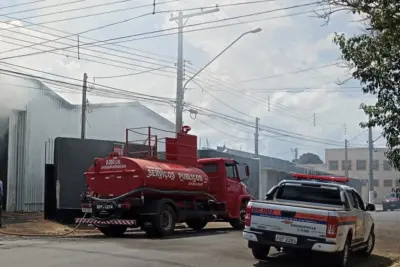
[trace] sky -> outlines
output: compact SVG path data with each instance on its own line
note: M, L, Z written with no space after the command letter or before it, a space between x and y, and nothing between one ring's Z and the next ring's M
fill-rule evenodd
M219 4L219 11L190 17L186 22L183 37L186 81L242 34L259 27L261 32L245 35L187 84L185 98L184 124L190 125L201 140L201 145L213 148L219 145L250 152L254 152L254 134L256 117L260 118L259 150L261 154L289 160L293 159L293 149L297 148L300 155L307 152L316 153L324 160L324 149L344 147L344 140L348 138L350 147L367 147L368 132L358 124L368 119L359 107L361 103L374 103L375 97L363 94L358 81L350 79L350 71L340 64L340 51L332 41L335 32L344 33L350 36L362 30L363 25L358 22L358 17L351 14L336 13L327 25L314 14L321 8L308 1L281 0L269 1L222 0L157 0L154 11L153 0L4 0L0 5L0 68L82 85L83 74L87 72L89 87L88 103L130 101L135 99L132 95L100 97L99 88L107 86L132 92L173 99L176 95L177 23L169 18L177 16L180 9L186 14L192 14L211 9ZM2 73L0 77L0 88L9 88L0 95L0 103L11 105L16 93L19 97L35 89L7 81L9 75ZM172 104L149 101L141 102L175 123L175 112ZM81 103L81 95L77 88L72 89L52 83L50 87L71 103ZM237 123L212 116L205 112L196 115L189 113L190 105L235 117L244 123ZM380 129L373 129L376 148L386 146ZM104 40L113 40L104 46Z

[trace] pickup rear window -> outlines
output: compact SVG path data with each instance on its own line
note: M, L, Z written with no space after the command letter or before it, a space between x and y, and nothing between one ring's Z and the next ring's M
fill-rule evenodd
M292 185L286 184L278 190L276 197L277 199L284 200L304 202L315 203L330 205L342 205L339 189L332 187L327 187L303 185Z

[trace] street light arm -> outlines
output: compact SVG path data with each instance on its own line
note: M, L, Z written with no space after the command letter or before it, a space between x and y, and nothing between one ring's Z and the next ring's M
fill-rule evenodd
M257 29L246 32L242 34L232 42L224 49L218 54L209 62L205 65L197 72L186 81L183 87L184 91L189 82L192 80L206 68L217 59L232 46L244 36L250 33L256 33L262 30L259 28L255 28Z

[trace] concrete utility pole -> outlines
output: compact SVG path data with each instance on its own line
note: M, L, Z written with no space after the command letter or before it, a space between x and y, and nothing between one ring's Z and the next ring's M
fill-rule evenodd
M184 81L183 72L183 66L184 62L183 57L183 29L187 21L191 17L198 16L215 12L219 12L219 8L212 9L206 10L203 11L185 15L180 11L178 17L171 17L169 21L177 21L178 25L178 38L177 73L177 80L176 103L176 133L180 132L183 122L183 106L184 94L183 79ZM185 23L184 19L187 19Z
M81 124L81 139L85 139L86 129L86 119L87 101L87 81L88 77L86 73L84 73L83 80L83 84L82 101L82 105Z
M298 159L298 148L295 148L294 151L294 155L295 163L297 163Z
M260 118L256 117L255 130L255 135L254 133L255 141L255 155L258 156L259 154L259 122Z
M348 166L349 168L348 164L349 166L348 161L348 141L349 140L345 139L345 176L348 177Z
M368 136L369 154L369 202L370 204L374 204L375 202L374 196L373 177L373 146L372 131L372 127L369 127L368 132Z

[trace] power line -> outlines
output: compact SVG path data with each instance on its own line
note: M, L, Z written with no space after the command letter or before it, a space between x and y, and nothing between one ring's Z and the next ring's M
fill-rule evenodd
M168 58L173 58L168 56L156 53L137 49L118 44L123 42L115 42L113 43L109 43L98 45L97 46L100 48L116 51L123 53L126 53L142 57L156 60L166 62L171 62L165 60L159 59L127 52L102 46L106 45L112 45L116 47L119 47L131 50L139 51L140 52L150 54L161 57ZM205 30L237 25L247 23L259 21L263 21L281 18L313 13L313 14L318 11L323 11L322 10L315 10L303 12L293 13L287 15L271 17L260 19L242 22L222 25L214 27L199 29L200 30ZM22 21L29 24L31 26L38 26L52 30L64 33L71 34L70 32L63 31L50 27L42 25L38 23L34 23L24 20L20 19ZM170 33L156 36L152 36L145 38L138 38L133 40L138 40L173 35L177 33ZM42 33L58 37L61 36L36 30L36 32ZM86 39L95 41L102 42L97 39L87 37L83 37ZM9 19L19 20L14 18L8 16ZM132 41L132 40L128 40L124 42ZM193 31L198 31L197 29Z
M332 63L319 66L316 67L303 69L292 72L288 72L288 73L274 75L263 77L246 80L240 81L237 82L241 83L245 83L257 81L274 78L280 77L288 75L301 73L319 69L335 66L339 65L338 64L338 62L334 62L336 63Z
M109 86L98 84L95 85L103 88L96 88L96 90L100 90L104 92L113 93L120 93L129 94L130 96L134 96L138 98L149 99L156 101L160 101L166 103L173 103L174 99L171 98L161 97L150 95L128 91L121 89ZM75 84L71 82L67 82L59 80L52 79L39 76L20 72L3 69L0 69L1 72L13 74L36 79L41 80L41 79L52 82L60 83L64 85L72 86L81 88L81 84ZM79 81L81 80L65 76L38 70L13 64L3 62L2 64L6 64L29 70L55 76L61 78L63 78L75 81Z
M65 2L47 6L35 8L22 10L18 11L11 12L4 15L13 15L23 13L40 10L45 9L62 6L66 5L70 5L76 3L78 3L86 1L87 0L75 0L73 1ZM0 16L3 16L1 13Z
M55 42L61 39L64 39L72 36L76 36L98 30L113 26L131 21L137 19L145 17L154 14L151 12L147 13L137 16L122 20L112 23L107 24L87 30L80 32L76 34L72 34L54 39L45 41L40 43L35 43L31 45L23 47L11 49L6 51L2 52L3 54L9 52L15 51L28 48L34 47L34 46L46 44L51 42ZM10 29L6 29L4 30L8 30Z
M214 21L209 21L198 23L192 24L185 26L185 28L208 24L218 22L230 20L243 17L249 16L253 16L263 14L270 13L302 7L307 6L314 5L319 2L314 2L306 4L299 5L295 5L287 7L276 9L260 12L249 14L239 16L235 17L227 18ZM101 43L110 44L106 42L130 38L131 37L141 36L149 34L158 33L173 30L177 30L179 27L175 27L171 28L152 31L130 35L118 37L110 38L105 40L92 42L83 44L81 46L85 46L97 44ZM77 45L72 45L62 48L58 48L50 50L43 52L38 52L1 58L3 60L35 55L60 50L65 50L71 48L77 47ZM185 32L198 31L203 29L195 29L193 30L183 31ZM171 11L159 11L156 13L169 12ZM213 28L212 26L208 28Z
M174 64L174 62L156 58L143 55L125 51L122 50L105 47L97 46L100 48L113 51L118 52L125 54L136 56L153 60L161 62L170 63ZM63 31L50 27L45 26L41 26L37 24L22 20L21 21L28 23L32 26L39 26L48 29L64 33L66 33L72 36L76 35L69 32ZM115 47L119 47L131 50L133 50L145 53L152 54L163 57L168 57L166 56L150 52L132 48L130 47L119 45L114 45ZM30 29L32 31L39 33L57 37L61 37L62 36L42 31ZM15 33L17 33L24 34L20 32L11 31L12 28L2 28L4 29L0 29L1 30L6 30ZM95 39L86 37L82 37L85 39L92 40L97 40ZM71 40L75 42L77 41L76 39L66 38L67 40ZM101 51L93 50L89 50L88 48L84 48L90 51L94 51L99 52ZM41 36L42 40L50 40L42 37ZM14 25L8 22L3 22L12 25ZM38 38L40 39L41 38L37 36L34 38ZM9 18L17 20L17 19L9 17ZM62 44L66 44L64 43L58 42L56 42ZM1 52L4 53L6 52ZM100 52L103 53L105 52Z
M91 62L108 66L124 69L124 70L128 69L134 71L143 71L143 70L119 65L111 64L112 63L102 62L97 60L89 59L71 55L67 55L63 54L60 52L51 52L51 53L63 56L70 57L84 61ZM80 55L84 55L108 61L109 62L117 63L132 66L144 68L150 70L151 72L156 71L160 71L168 73L175 74L173 71L169 71L161 69L156 69L153 67L151 67L125 62L115 60L106 58L104 58L100 56L91 55L83 53L80 53ZM3 37L16 40L18 41L29 42L29 41L24 40L16 38L0 35L0 37ZM169 77L170 78L175 78L175 76L162 74L160 73L154 73L156 72L152 73L159 76ZM17 45L21 46L21 44L11 42L3 40L4 43L8 43L13 45ZM37 50L44 51L43 49L35 48L31 48ZM172 68L169 66L162 66L166 68ZM50 47L52 46L48 46L46 47Z
M26 5L28 5L40 2L46 1L48 0L34 0L36 1L27 2L16 4L5 6L0 7L0 10L12 8L21 6Z

